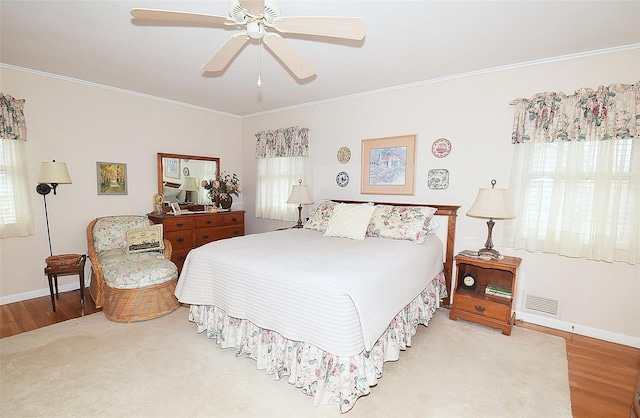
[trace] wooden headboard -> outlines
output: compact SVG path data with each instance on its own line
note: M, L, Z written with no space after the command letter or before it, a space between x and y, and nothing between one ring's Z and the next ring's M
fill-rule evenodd
M332 199L333 201L341 203L372 203L375 205L381 204L382 205L404 206L421 207L427 206L438 209L434 215L447 217L447 229L446 248L443 272L444 271L448 295L451 291L453 263L455 239L455 235L457 216L457 210L461 207L454 205L424 204L406 203L380 202L370 202L347 200ZM450 298L448 297L442 301L444 306L448 306Z

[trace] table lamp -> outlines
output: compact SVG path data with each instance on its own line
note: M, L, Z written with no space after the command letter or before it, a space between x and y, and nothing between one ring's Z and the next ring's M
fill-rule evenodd
M198 186L196 183L196 179L192 177L185 177L184 182L180 188L180 190L183 190L187 192L187 194L199 191ZM195 203L191 200L187 199L188 202L193 203ZM186 195L185 198L187 197Z
M53 161L54 162L42 162L40 172L38 178L38 184L36 188L37 193L43 195L47 230L50 252L51 257L52 255L52 250L50 232L48 218L48 213L46 201L46 195L53 191L55 196L58 184L71 184L72 182L65 163Z
M478 251L478 256L489 256L493 258L499 258L500 254L497 250L493 249L492 234L494 223L493 219L510 219L515 217L511 210L507 200L507 189L495 189L496 181L494 178L491 182L492 188L480 188L475 201L466 214L467 216L479 218L490 219L487 223L488 229L488 236L484 247Z
M313 202L308 190L308 186L302 184L301 178L299 181L299 185L292 186L292 190L290 195L286 203L298 204L298 208L299 216L297 224L292 228L302 228L303 225L301 217L302 205L312 204Z

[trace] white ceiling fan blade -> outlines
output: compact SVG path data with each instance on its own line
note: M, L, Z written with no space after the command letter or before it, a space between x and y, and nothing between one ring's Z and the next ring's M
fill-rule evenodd
M239 0L240 5L241 3L242 8L246 10L249 15L256 17L260 17L264 15L264 10L265 6L264 4L264 0Z
M364 38L366 29L363 19L355 17L283 17L273 23L273 27L283 33L292 33L331 37L347 39L360 40Z
M298 79L305 79L316 74L316 70L305 58L280 36L276 34L268 34L263 39L265 46L269 48Z
M177 21L191 23L196 23L215 24L219 25L224 24L234 23L231 19L221 16L205 14L171 11L152 9L141 9L137 8L130 11L130 12L133 17L137 19L152 20Z
M218 72L223 71L248 42L249 38L246 34L242 33L241 34L237 34L232 37L216 51L204 65L202 68L205 71L209 71Z

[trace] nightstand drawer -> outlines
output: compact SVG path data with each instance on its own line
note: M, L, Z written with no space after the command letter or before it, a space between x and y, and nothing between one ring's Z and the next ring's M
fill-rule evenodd
M454 303L455 309L498 320L508 322L510 321L510 312L511 308L508 304L504 304L487 300L483 298L475 297L463 294L462 292L456 293Z

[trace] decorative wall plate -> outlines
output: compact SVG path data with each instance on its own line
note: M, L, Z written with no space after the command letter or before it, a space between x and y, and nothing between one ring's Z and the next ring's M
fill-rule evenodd
M345 172L341 172L337 174L336 178L336 182L338 186L343 187L347 186L349 182L349 175Z
M338 150L337 154L337 158L340 163L344 164L348 162L350 160L351 156L351 152L349 148L347 147L342 147Z
M428 172L428 185L429 189L434 189L439 190L448 188L449 184L449 173L447 169L433 169Z
M183 170L183 174L185 177L189 177L190 173L190 171L188 167L184 167Z
M433 155L439 158L442 158L448 155L451 151L452 147L451 143L448 139L444 138L438 138L432 145L432 151Z

